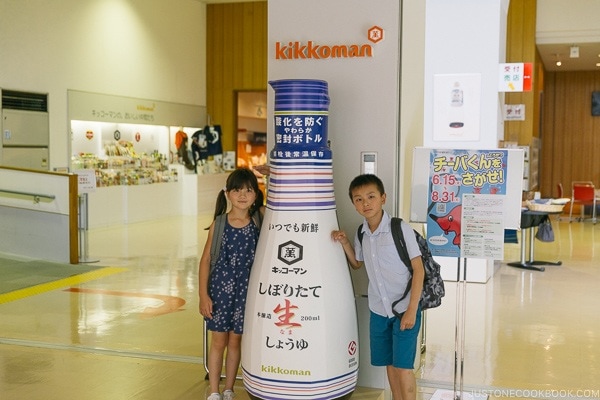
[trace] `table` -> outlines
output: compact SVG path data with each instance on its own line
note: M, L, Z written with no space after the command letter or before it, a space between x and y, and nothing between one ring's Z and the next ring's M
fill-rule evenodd
M546 269L541 265L562 265L561 261L554 262L546 261L534 260L534 245L535 239L534 228L549 219L549 214L556 214L558 213L553 213L537 211L523 210L521 213L521 257L520 261L512 262L508 263L509 266L532 270L543 271ZM526 261L526 231L529 231L529 260Z

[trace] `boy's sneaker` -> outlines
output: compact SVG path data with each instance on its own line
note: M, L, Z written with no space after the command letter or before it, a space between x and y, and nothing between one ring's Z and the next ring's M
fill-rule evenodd
M223 393L223 400L233 400L235 396L235 393L231 390L225 390ZM211 400L210 398L209 400Z
M207 398L207 400L222 400L221 395L218 393L211 393Z

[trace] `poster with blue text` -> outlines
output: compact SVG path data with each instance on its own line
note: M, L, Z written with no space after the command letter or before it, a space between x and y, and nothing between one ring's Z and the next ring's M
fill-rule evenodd
M433 149L430 153L427 228L427 236L432 254L436 256L461 257L463 202L463 194L488 195L505 195L507 188L506 180L507 176L507 160L508 152L504 150L475 150Z

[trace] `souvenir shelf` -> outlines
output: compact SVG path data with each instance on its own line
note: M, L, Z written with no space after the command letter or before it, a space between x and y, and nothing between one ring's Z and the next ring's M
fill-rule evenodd
M73 158L72 163L73 169L95 169L96 181L96 186L100 187L124 185L138 185L171 182L178 182L178 173L176 169L168 167L168 161L165 156L156 153L151 155L109 155L106 159L101 159L93 154L83 154Z

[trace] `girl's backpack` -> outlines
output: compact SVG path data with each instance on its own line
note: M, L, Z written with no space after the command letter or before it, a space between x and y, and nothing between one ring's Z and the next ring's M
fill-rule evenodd
M210 255L210 268L209 277L214 269L219 255L224 229L225 228L227 213L218 215L215 219L215 225L211 244ZM262 224L262 217L261 212L258 210L252 214L252 219L257 227L260 229Z

